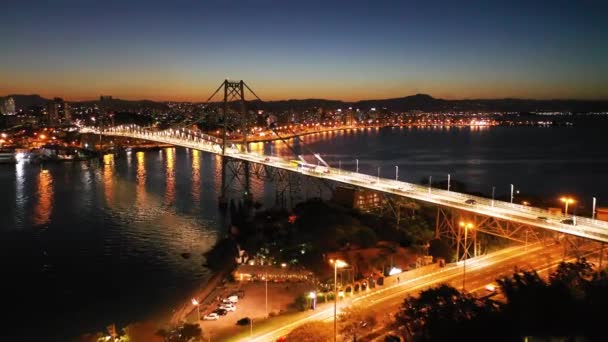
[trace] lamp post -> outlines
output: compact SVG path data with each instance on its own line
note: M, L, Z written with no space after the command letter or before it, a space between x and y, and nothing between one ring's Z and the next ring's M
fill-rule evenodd
M397 165L395 166L396 172L395 180L398 181L398 178L399 168Z
M462 287L464 293L465 290L466 274L466 261L468 257L468 246L467 241L468 229L472 229L473 228L473 224L469 222L460 222L460 228L461 226L464 230L464 249L463 272L463 283Z
M565 216L568 216L568 208L569 204L575 203L575 200L573 198L567 197L563 197L560 199L565 205Z
M596 197L593 197L592 208L592 219L595 219L596 217L596 204L597 200Z
M265 282L265 316L267 319L268 315L268 274L266 273L264 278Z
M192 298L191 301L194 306L196 306L197 310L197 316L199 322L200 320L200 303L196 300L198 299Z
M343 261L338 259L334 260L333 259L329 261L334 265L334 342L337 341L337 299L338 295L337 286L337 269L340 268L347 266L347 263Z
M510 184L510 192L511 194L510 199L510 203L513 203L514 197L514 185L512 184Z
M447 185L447 189L448 193L450 191L451 181L451 176L452 175L448 174Z
M356 159L356 173L360 172L359 171L359 161L360 160Z
M380 180L380 167L378 167L378 172L377 181L379 184Z
M339 162L339 168L338 173L340 176L341 170L341 159Z

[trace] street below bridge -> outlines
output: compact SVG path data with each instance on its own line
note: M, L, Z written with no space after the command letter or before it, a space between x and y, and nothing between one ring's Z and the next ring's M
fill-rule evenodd
M466 263L466 291L482 296L488 294L485 287L495 282L498 278L510 275L517 270L537 270L542 274L555 269L561 261L576 259L571 255L565 255L563 245L555 243L547 244L536 243L526 246L509 247L486 255L468 259ZM439 270L400 282L396 284L371 290L339 301L338 309L353 305L360 306L372 313L377 313L379 322L384 322L399 309L400 305L407 296L414 295L425 289L444 283L448 284L458 289L462 289L464 269L464 263L460 262L447 265ZM320 304L316 310L270 318L264 321L254 322L252 327L243 327L239 333L234 334L234 330L214 333L214 338L229 341L274 341L286 335L292 330L303 324L313 321L322 321L333 322L333 303ZM597 244L591 244L581 247L579 254L589 256L597 252ZM381 324L378 329L383 329Z

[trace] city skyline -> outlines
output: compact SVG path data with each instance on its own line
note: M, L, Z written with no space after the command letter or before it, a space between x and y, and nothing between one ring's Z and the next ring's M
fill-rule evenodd
M6 5L0 17L0 37L9 48L0 58L0 74L5 81L0 86L0 94L37 94L49 98L59 96L71 101L97 99L101 93L131 100L147 99L159 101L204 101L224 78L245 79L267 100L319 98L352 101L401 97L421 93L447 99L524 98L545 99L608 99L608 90L602 86L608 83L608 49L604 43L608 38L608 25L600 16L607 5L593 1L575 4L565 1L503 4L476 2L463 6L441 1L419 4L386 1L380 6L371 8L362 2L334 3L307 2L303 4L251 1L229 4L214 2L206 4L185 1L169 4L154 2L121 4L113 1L81 3L77 1L61 0L50 5L37 1L26 1Z

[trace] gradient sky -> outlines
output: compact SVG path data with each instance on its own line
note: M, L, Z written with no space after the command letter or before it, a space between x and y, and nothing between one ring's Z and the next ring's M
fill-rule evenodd
M205 100L225 78L243 79L265 100L312 97L351 100L395 97L421 93L449 99L503 97L608 99L608 0L500 1L410 1L222 0L172 1L6 0L0 6L0 94L37 93L47 97L60 96L71 100L92 99L104 94L131 99L180 100Z

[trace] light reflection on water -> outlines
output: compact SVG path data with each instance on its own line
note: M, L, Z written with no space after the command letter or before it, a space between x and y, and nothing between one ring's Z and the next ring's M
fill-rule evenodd
M10 189L0 197L1 219L0 262L15 298L19 298L19 307L41 307L36 317L44 315L53 326L65 327L68 320L75 331L103 327L109 322L123 322L149 317L185 297L210 275L203 266L202 252L208 251L227 228L218 210L221 162L220 156L178 148L164 150L121 154L117 157L107 156L100 161L77 163L49 164L42 171L38 165L24 164L0 168L0 189ZM472 184L473 190L483 190L495 185L507 190L509 183L517 183L519 188L551 195L559 190L602 198L608 198L608 183L597 174L608 174L608 157L603 149L603 131L594 127L577 129L499 128L484 129L448 128L400 128L356 130L309 135L301 138L312 150L320 153L326 161L335 166L341 161L343 169L355 170L355 158L360 160L360 171L374 174L379 166L384 177L394 178L394 165L399 165L399 179L416 182L433 174L433 180L452 174L452 178ZM275 203L275 188L268 182L252 179L252 190L255 199L270 205ZM293 152L284 142L253 143L250 149L268 154L292 157ZM318 184L303 184L304 192L310 196L319 195ZM291 139L297 154L304 154L311 161L308 150L298 141ZM29 318L34 312L16 312L14 317ZM186 260L179 255L189 251L193 257ZM243 190L238 184L232 184L234 191Z
M42 226L48 224L52 213L53 205L53 178L48 169L42 169L38 176L37 187L37 200L34 207L33 220L33 224L37 226Z

